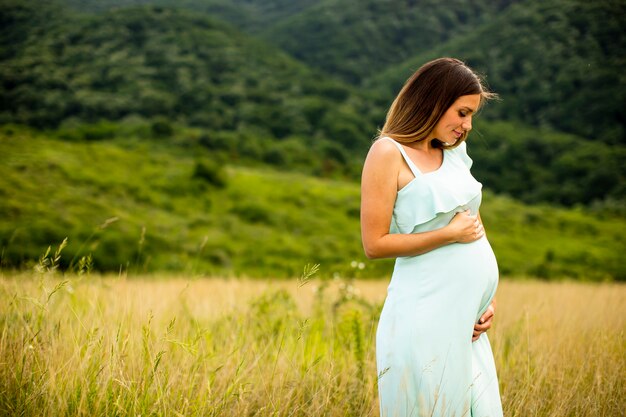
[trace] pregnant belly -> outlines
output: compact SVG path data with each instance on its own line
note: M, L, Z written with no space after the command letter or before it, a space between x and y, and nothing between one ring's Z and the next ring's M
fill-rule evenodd
M498 270L496 258L486 236L477 241L466 244L459 243L448 245L442 247L418 256L397 258L388 293L388 298L400 298L409 297L418 303L422 300L431 306L433 302L440 302L447 306L461 309L476 314L476 321L488 306L496 291L498 280Z

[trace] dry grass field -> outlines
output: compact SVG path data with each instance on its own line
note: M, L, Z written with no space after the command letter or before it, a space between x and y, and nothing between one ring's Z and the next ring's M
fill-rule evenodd
M65 276L50 274L5 274L0 279L0 415L31 416L126 416L378 416L373 336L388 282L343 280L309 281L236 280L166 276L133 277ZM626 286L618 284L549 283L505 280L500 283L496 321L489 334L496 360L506 416L620 416L626 409Z

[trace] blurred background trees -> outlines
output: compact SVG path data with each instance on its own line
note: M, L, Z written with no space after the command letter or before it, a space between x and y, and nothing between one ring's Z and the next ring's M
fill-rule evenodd
M104 141L127 150L145 149L146 154L166 149L174 158L192 157L196 182L230 187L216 164L276 169L335 179L358 180L364 155L384 120L386 110L406 78L423 63L438 56L456 56L486 76L486 81L502 100L488 104L481 112L469 141L469 153L475 159L474 173L488 189L526 203L593 209L624 217L626 124L622 109L626 99L624 69L626 44L626 2L620 0L583 1L579 0L492 0L476 3L468 0L440 1L254 0L55 0L51 2L0 0L0 124L15 137L34 141L39 134L78 146ZM36 224L28 216L15 214L11 220L30 230ZM47 243L60 236L57 232L35 239L40 244ZM3 182L4 195L16 195L13 183ZM15 168L13 155L4 154L5 166ZM3 247L9 244L10 235L0 235ZM13 201L14 209L27 203ZM10 204L6 202L0 208L6 213Z

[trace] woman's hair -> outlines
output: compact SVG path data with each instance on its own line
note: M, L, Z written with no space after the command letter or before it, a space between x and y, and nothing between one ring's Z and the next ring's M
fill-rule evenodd
M401 143L408 143L423 140L429 135L439 120L452 104L460 97L466 95L481 94L481 106L485 100L497 97L497 95L487 91L478 75L461 61L453 58L439 58L423 65L408 79L389 109L384 125L378 137L389 136ZM467 138L467 131L461 137L454 145L447 145L440 141L434 141L434 146L445 148L454 148Z

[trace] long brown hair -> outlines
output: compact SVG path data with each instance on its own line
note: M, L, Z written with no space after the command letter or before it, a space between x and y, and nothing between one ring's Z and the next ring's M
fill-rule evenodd
M390 107L383 127L380 131L379 137L389 136L401 143L409 143L424 140L431 132L439 120L452 104L461 96L477 94L481 95L481 106L485 100L497 97L497 95L487 91L478 75L461 61L453 58L439 58L423 65L408 79ZM461 138L452 145L447 145L440 141L434 141L434 146L445 148L454 148L467 138L467 132L464 132Z

